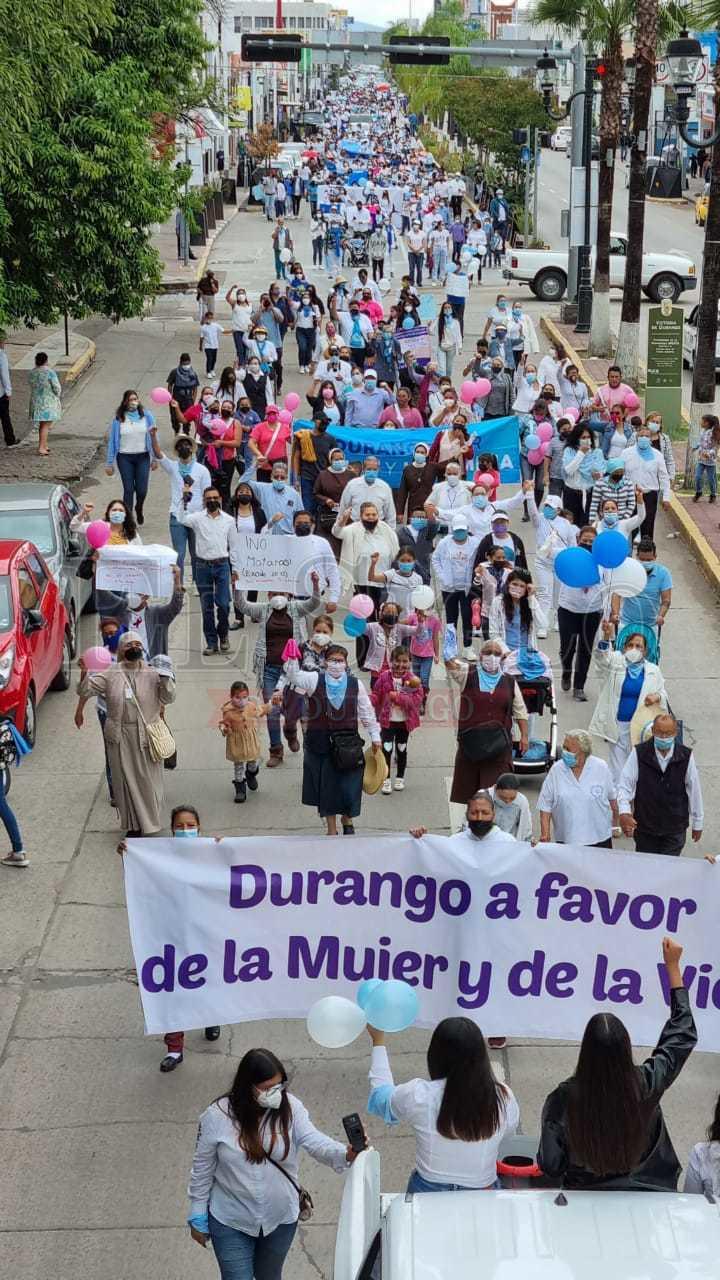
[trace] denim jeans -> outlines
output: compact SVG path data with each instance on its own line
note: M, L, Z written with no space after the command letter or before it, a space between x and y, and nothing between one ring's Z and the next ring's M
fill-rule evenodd
M232 335L238 361L241 365L245 365L247 358L247 349L244 342L245 334L240 330L233 330Z
M228 559L217 563L210 563L197 558L195 572L195 579L201 598L203 632L207 646L216 648L219 640L227 639L229 628L230 588L230 567ZM217 608L217 625L215 614Z
M297 1223L283 1224L266 1236L261 1233L257 1238L220 1223L209 1213L209 1227L211 1240L220 1271L221 1280L281 1280L283 1266L297 1230Z
M286 279L285 265L280 258L280 251L274 248L275 275L277 279Z
M420 678L423 687L426 691L429 687L433 661L433 657L423 657L412 654L411 659L412 670L414 675Z
M14 854L23 851L23 843L19 827L13 811L6 797L4 781L4 774L0 772L0 819L4 823Z
M181 582L184 578L184 565L186 550L189 552L193 576L195 580L196 574L195 538L194 532L190 527L182 525L172 513L169 519L169 528L171 543L177 554L177 562L181 577Z
M438 346L437 355L437 360L438 372L441 376L452 377L452 373L454 358L454 349L444 349Z
M695 481L695 491L700 494L703 492L703 484L705 478L708 481L709 491L712 496L716 496L717 490L717 473L715 464L708 464L698 463L696 468Z
M284 730L286 738L293 738L297 733L297 726L302 705L301 697L288 689L284 694L283 707L273 707L267 716L267 725L270 744L271 749L281 747L282 743L281 732L281 713L284 718ZM263 696L265 701L269 702L283 671L283 666L270 664L265 666L263 677Z
M424 260L424 253L420 252L416 253L411 251L408 254L408 266L411 285L417 283L418 287L422 285L422 276Z
M301 493L303 509L315 517L317 512L317 500L314 494L314 480L307 476L301 475L300 480Z
M148 492L150 468L150 456L148 452L136 453L121 453L117 454L116 461L123 487L123 501L130 512L135 507L136 511L142 513L144 502Z
M443 249L435 253L433 259L432 280L443 280L447 273L447 251Z
M312 360L316 342L316 332L315 328L295 328L298 350L298 357L299 365L304 367L310 364Z
M439 1192L499 1189L501 1185L500 1180L496 1179L488 1188L470 1188L459 1184L430 1182L423 1178L415 1169L409 1178L406 1194Z

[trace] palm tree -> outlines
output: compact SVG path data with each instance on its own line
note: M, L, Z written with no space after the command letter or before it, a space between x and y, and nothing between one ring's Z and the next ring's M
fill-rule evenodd
M605 71L601 79L599 132L600 153L597 239L592 321L589 348L590 355L609 356L611 352L609 301L610 238L614 180L614 160L621 127L621 103L624 72L622 45L624 37L634 24L637 0L538 0L534 15L536 21L553 25L571 35L582 35L589 49L596 50L601 56Z

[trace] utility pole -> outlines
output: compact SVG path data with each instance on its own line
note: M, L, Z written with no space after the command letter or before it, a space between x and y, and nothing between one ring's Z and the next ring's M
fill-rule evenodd
M584 222L583 243L580 247L578 258L578 316L574 332L589 333L591 328L593 298L591 260L591 212L592 190L592 144L593 98L595 71L595 60L591 58L586 60L584 96L582 100L583 106L583 154L584 176Z
M538 234L538 210L539 190L540 136L538 127L536 125L534 137L533 190L533 236L536 241L539 239Z
M530 154L531 128L529 125L526 130L527 143L525 147L525 185L524 204L523 227L523 247L527 249L529 242L529 217L530 195L530 177L531 173Z
M571 103L570 120L572 130L571 141L571 159L570 170L579 168L583 163L583 101L580 96L576 96ZM571 55L573 75L572 90L573 96L582 94L585 83L585 52L581 43L573 47ZM578 289L578 265L579 247L570 245L569 250L567 297L571 301L577 301ZM572 196L568 204L572 207Z

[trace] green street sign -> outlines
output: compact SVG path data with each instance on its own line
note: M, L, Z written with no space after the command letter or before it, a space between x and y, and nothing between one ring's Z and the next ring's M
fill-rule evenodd
M647 375L645 413L658 412L662 414L665 428L681 426L683 361L683 337L684 313L682 308L674 306L666 299L660 306L650 308L648 315Z
M312 64L312 50L308 48L302 47L299 67L300 71L310 71Z

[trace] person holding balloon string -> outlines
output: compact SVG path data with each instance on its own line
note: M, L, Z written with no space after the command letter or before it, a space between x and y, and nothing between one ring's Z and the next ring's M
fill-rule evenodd
M490 503L494 503L497 497L497 493L501 480L497 457L493 454L483 453L478 458L476 471L472 478L474 484L479 484L485 486Z
M80 533L85 537L91 552L83 563L88 567L87 575L94 579L99 553L103 546L142 546L142 540L137 531L134 517L121 498L109 501L103 520L91 520L95 504L87 503L70 521L70 531ZM127 594L107 589L95 589L94 596L96 610L102 616L119 612L126 616L128 608Z
M519 427L520 459L522 480L533 480L535 501L538 507L542 501L545 484L545 460L550 451L550 444L555 434L555 427L544 398L538 397L529 413L521 416ZM529 520L526 506L524 520Z
M634 514L623 519L620 518L618 500L612 497L606 497L599 502L597 518L593 523L599 534L611 530L616 530L623 534L628 540L628 555L632 547L632 536L635 530L640 527L645 518L644 494L641 488L635 490L636 510Z
M659 661L660 635L672 602L672 578L668 569L656 561L656 544L650 538L641 538L637 548L637 561L627 561L629 571L641 566L647 576L639 590L628 594L627 584L622 581L618 587L611 581L610 621L620 628L615 646L622 648L629 631L639 631L645 636L648 656L652 661ZM636 575L641 582L640 572Z
M536 547L534 571L537 586L537 603L546 620L545 627L538 627L538 638L545 638L552 615L557 606L557 592L559 583L554 573L554 560L561 551L577 544L578 531L575 525L561 514L562 507L561 498L551 494L545 497L539 510L534 496L532 479L523 482L522 488L526 495L528 513L536 534Z
M595 435L588 425L578 421L568 436L563 456L563 504L572 511L575 522L579 527L587 523L592 496L592 490L596 480L602 477L605 471L605 461L601 451L596 445Z

